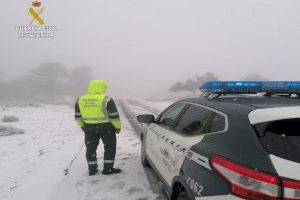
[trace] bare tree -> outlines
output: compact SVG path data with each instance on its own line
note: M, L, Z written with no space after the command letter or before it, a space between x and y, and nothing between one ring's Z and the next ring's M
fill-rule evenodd
M33 68L30 72L31 79L35 81L37 83L36 86L40 93L46 94L46 96L49 96L51 101L55 99L58 94L63 94L65 88L64 87L64 83L67 77L68 73L65 67L64 67L59 63L54 63L48 62L50 63L45 63L36 68Z
M267 81L268 79L261 76L262 75L256 74L251 74L247 76L243 79L241 80L246 81Z
M206 72L208 73L204 73L206 74L202 76L198 76L196 77L197 81L200 85L206 82L210 81L214 81L218 80L218 78L215 74L211 72Z
M5 82L5 98L14 101L27 100L31 100L35 98L37 94L36 91L36 87L35 82L33 82L29 76L24 76L11 80ZM44 95L39 95L42 96Z
M179 82L177 82L172 85L171 86L169 89L169 91L173 92L186 91L187 89L185 83Z
M81 95L86 92L87 85L88 83L92 78L91 68L89 66L83 65L81 66L79 66L72 69L68 77L68 91L73 95L77 96Z
M195 96L196 92L202 84L208 81L214 81L219 79L215 76L215 74L211 72L207 72L205 75L201 76L197 76L196 79L188 79L185 83L181 82L177 82L170 86L169 91L173 92L186 91L192 92Z

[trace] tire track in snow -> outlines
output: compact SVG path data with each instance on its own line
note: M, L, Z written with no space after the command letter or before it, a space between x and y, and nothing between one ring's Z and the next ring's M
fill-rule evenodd
M149 182L152 188L152 190L155 194L159 195L157 199L158 200L166 200L168 199L165 192L163 188L163 186L160 180L154 171L151 167L144 167L145 172L147 176ZM138 137L140 138L141 134L141 130L138 122L135 115L131 112L129 108L124 101L118 100L117 102L120 107L128 120L130 124L135 131ZM141 107L151 112L152 113L157 114L160 112L159 111L134 100L132 100L128 103L134 104L133 105Z
M156 115L157 115L161 112L155 108L149 106L138 101L131 99L129 99L128 102L133 105L136 106L140 107Z
M131 112L130 111L130 110L123 101L119 100L117 100L118 105L119 105L126 117L129 122L129 123L135 131L135 132L140 139L141 133L140 135L141 131L139 124L135 115Z
M83 151L84 145L85 145L84 142L83 142L80 148L74 157L70 162L69 164L64 171L65 176L67 176L69 173L70 169L71 169L74 162L78 157L79 156L81 151Z

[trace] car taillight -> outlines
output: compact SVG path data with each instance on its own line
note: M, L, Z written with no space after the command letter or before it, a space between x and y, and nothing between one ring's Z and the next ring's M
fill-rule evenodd
M239 196L246 199L257 200L277 200L280 195L279 190L278 182L278 178L275 176L246 167L231 161L218 156L215 156L210 160L212 168L228 181L230 184L232 194Z
M300 182L298 181L293 180L284 178L281 178L282 184L284 188L284 192L283 197L284 195L284 200L300 200Z

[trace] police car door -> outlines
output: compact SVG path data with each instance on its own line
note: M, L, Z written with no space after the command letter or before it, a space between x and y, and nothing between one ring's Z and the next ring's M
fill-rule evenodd
M155 166L155 167L159 172L161 176L166 173L165 171L166 167L163 165L168 165L168 161L167 163L164 158L168 156L168 151L166 148L165 141L169 134L170 136L171 128L173 127L174 123L178 117L183 111L185 109L186 105L181 103L177 103L172 105L163 112L159 117L156 123L151 125L150 129L151 131L151 136L150 138L148 134L146 139L151 141L147 142L148 145L146 149L150 149L151 152L148 152L148 155Z
M163 154L165 163L163 173L164 178L171 187L171 185L174 177L179 175L180 170L188 150L194 145L200 142L203 138L205 133L207 133L211 123L216 113L212 111L198 105L189 105L188 107L179 119L175 123L172 131L165 132L165 137L162 142L164 147L168 153Z

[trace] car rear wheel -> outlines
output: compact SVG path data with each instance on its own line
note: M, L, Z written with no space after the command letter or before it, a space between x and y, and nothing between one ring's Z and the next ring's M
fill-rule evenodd
M146 142L144 138L146 137L142 137L141 140L142 140L141 143L142 141L141 150L141 161L143 166L148 167L150 166L148 160L147 161L146 146Z
M191 200L186 191L182 191L182 193L181 191L177 198L177 200Z

